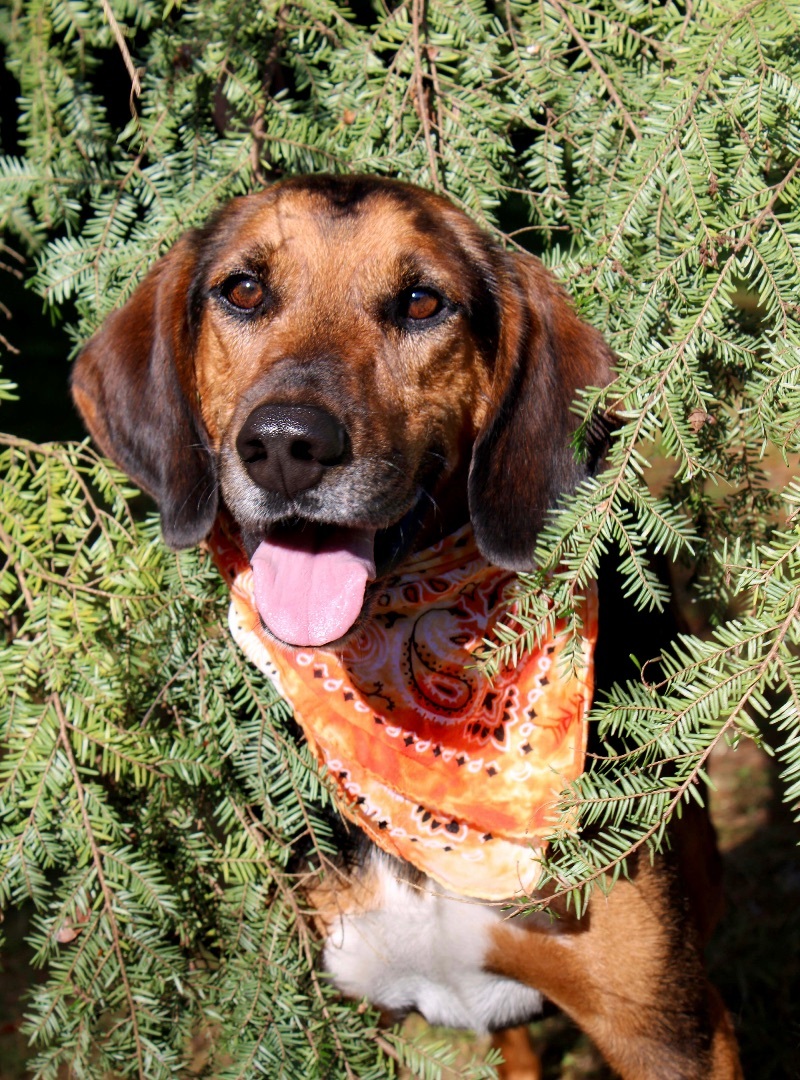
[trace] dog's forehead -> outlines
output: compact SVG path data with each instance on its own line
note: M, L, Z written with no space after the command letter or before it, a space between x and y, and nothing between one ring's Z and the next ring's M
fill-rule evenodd
M434 196L413 187L375 185L354 192L344 185L327 187L279 186L270 192L237 200L229 215L219 221L214 239L216 275L254 265L266 264L273 273L289 275L299 273L324 279L332 289L356 281L379 288L389 286L399 277L415 273L456 293L468 291L473 279L481 275L478 231L466 216Z

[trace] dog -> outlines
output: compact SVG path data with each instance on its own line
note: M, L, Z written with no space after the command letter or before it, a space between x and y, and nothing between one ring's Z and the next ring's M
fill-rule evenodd
M533 541L548 511L600 463L602 437L579 462L571 448L577 421L571 407L579 388L608 384L614 359L601 334L577 317L560 286L534 256L507 253L447 199L403 182L361 176L313 176L288 179L223 206L204 227L185 233L86 345L73 368L73 397L94 440L159 505L165 542L175 549L210 541L229 579L250 584L231 626L281 683L297 683L302 701L315 677L352 710L331 720L324 700L306 733L342 786L342 808L366 834L332 877L309 892L331 977L345 994L367 997L390 1017L417 1009L431 1022L493 1031L506 1059L503 1075L534 1080L541 1070L521 1028L548 999L575 1019L622 1078L727 1080L741 1076L732 1024L705 971L701 949L716 917L720 889L708 820L688 814L676 825L669 854L637 858L607 896L596 890L581 918L556 902L557 920L538 913L513 920L498 899L532 888L513 889L502 861L511 850L520 886L533 849L512 832L487 856L491 831L470 835L465 811L448 819L391 791L385 820L379 820L385 772L412 773L418 762L402 747L384 767L385 740L406 741L387 691L386 719L371 712L385 682L340 690L347 655L390 646L397 622L411 627L398 653L423 710L438 699L445 720L450 700L473 689L472 676L438 665L430 642L437 634L462 645L426 597L440 589L456 618L466 619L463 597L481 594L493 613L503 609L516 572L532 570ZM498 726L472 724L468 749L433 785L446 803L461 763L473 771L470 806L479 817L509 730L495 692L485 691ZM574 773L576 732L569 726L555 791ZM419 754L449 754L423 732L408 736ZM410 575L420 553L437 555L432 577ZM345 723L353 723L352 760L339 761ZM536 695L557 667L542 656ZM591 688L563 690L584 711ZM414 600L413 614L391 607L395 597ZM479 566L480 585L457 575ZM448 727L434 715L425 731Z

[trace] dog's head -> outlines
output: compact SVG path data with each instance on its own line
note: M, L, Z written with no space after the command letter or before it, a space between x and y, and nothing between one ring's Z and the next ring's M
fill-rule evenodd
M534 257L507 254L447 200L407 184L366 177L296 178L227 204L204 228L187 233L152 269L129 301L112 315L79 356L73 375L74 398L95 440L160 506L165 539L172 547L188 547L208 535L222 499L239 524L254 567L257 604L267 628L288 644L327 644L346 636L368 603L372 580L397 564L409 551L471 520L479 547L492 564L529 570L535 534L558 496L574 487L591 465L577 463L570 443L576 422L570 408L578 388L609 381L611 356L600 335L576 317L562 291Z

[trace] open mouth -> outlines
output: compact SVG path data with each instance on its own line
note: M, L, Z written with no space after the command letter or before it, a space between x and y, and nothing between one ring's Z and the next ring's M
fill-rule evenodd
M255 604L264 625L277 640L296 647L318 647L338 642L349 634L364 609L369 584L390 571L408 552L419 527L420 506L416 504L399 522L387 528L337 526L300 519L282 522L271 527L266 536L257 537L246 543L253 571Z

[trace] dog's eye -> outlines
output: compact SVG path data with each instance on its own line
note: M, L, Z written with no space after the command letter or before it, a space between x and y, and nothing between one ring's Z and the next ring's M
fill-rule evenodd
M414 287L402 295L399 315L403 318L417 322L432 318L440 312L444 305L443 297L439 293L432 289L420 287Z
M409 293L408 302L407 317L417 320L430 318L439 312L442 306L442 299L440 295L429 289L416 288Z
M251 311L260 306L266 296L264 286L254 277L240 274L230 278L223 284L221 291L223 297L232 305L238 309L245 311Z

